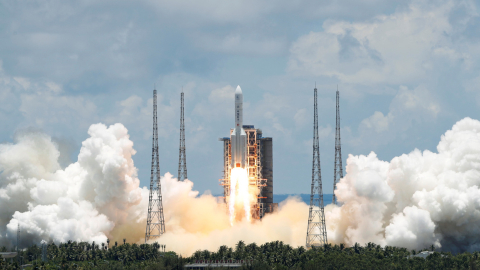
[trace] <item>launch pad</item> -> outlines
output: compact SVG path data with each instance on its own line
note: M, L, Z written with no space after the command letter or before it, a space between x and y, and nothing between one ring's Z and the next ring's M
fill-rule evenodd
M235 128L230 130L230 137L219 138L224 144L223 156L224 162L223 179L219 180L224 189L224 199L226 204L229 203L228 198L230 198L232 190L232 169L239 167L246 169L248 177L248 187L251 196L253 196L250 206L251 219L259 220L267 213L273 212L278 204L273 204L273 166L272 143L272 138L262 136L262 129L257 129L252 125L243 125L243 95L239 86L235 93Z
M272 143L272 137L262 137L262 130L258 129L255 129L253 125L244 125L243 127L247 136L247 160L249 183L250 186L258 190L257 201L252 207L251 213L253 219L261 219L265 213L269 213L274 211L277 205L273 203L273 166ZM224 164L224 175L223 179L220 179L220 185L222 185L224 189L224 193L225 203L227 203L226 198L230 196L230 183L231 161L231 142L229 137L226 137L218 139L223 141L224 148L223 152Z

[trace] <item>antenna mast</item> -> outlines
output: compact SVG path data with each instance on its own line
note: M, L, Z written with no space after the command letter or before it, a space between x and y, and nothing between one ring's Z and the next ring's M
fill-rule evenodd
M187 174L186 156L185 135L184 114L184 95L183 90L182 88L181 97L181 106L180 127L180 135L179 156L178 178L179 181L183 181L186 179L188 179Z
M317 99L317 89L315 86L314 91L314 124L313 147L312 176L311 191L308 223L306 241L306 247L310 248L313 246L321 246L327 244L327 236L325 222L323 195L321 176L319 145L318 124Z
M335 145L335 153L334 170L333 193L332 202L333 204L337 204L337 199L335 194L336 186L337 182L342 178L343 178L343 169L341 151L340 125L339 99L339 95L338 86L337 84L336 99L336 122Z
M153 127L152 150L151 176L150 181L150 185L149 200L147 221L145 238L145 242L151 239L159 237L165 232L165 227L163 210L161 189L159 161L158 144L157 108L157 92L154 88L153 95Z

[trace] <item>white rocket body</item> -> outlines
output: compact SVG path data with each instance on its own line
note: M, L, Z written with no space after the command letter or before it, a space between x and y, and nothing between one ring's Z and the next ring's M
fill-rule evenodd
M243 128L243 94L240 86L237 86L235 93L235 127L231 134L231 168L238 168L236 167L246 168L246 147L247 143L246 138L246 134Z

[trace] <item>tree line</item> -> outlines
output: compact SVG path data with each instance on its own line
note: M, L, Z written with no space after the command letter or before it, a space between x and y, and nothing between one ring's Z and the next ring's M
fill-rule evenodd
M180 269L184 269L185 264L194 263L198 261L213 261L244 260L248 262L238 269L386 269L480 269L480 252L454 254L447 252L433 252L424 259L415 255L422 251L410 250L405 248L388 246L383 247L370 242L364 246L357 244L347 248L344 244L336 245L329 244L309 249L302 247L294 248L280 241L275 241L259 245L253 243L246 245L243 241L239 241L234 247L220 246L217 251L199 250L195 252L189 257L183 258L172 252L161 252L159 243L147 244L131 244L124 241L122 245L116 243L109 247L109 243L105 244L69 241L61 244L50 243L47 247L47 262L41 262L41 247L33 245L21 251L22 264L32 264L31 269ZM0 259L0 269L20 269L16 259ZM6 252L7 248L1 247L0 252Z
M126 243L125 238L122 245L116 243L110 247L104 243L99 244L95 243L69 241L65 243L56 244L52 242L47 245L47 262L42 262L41 257L42 252L41 247L34 245L20 251L19 254L21 260L20 265L31 264L31 269L179 269L183 269L184 259L178 256L173 252L161 252L159 243L147 244L134 244ZM0 258L0 269L20 269L16 258L4 260ZM7 252L7 248L1 247L0 252Z
M205 260L215 261L220 260L245 260L254 262L245 265L243 269L327 269L480 269L480 252L454 254L447 252L432 252L426 259L415 256L423 250L417 251L399 247L387 246L383 247L370 242L364 246L357 244L351 247L347 247L343 244L337 245L328 244L320 247L313 247L308 250L303 247L294 248L279 241L270 242L260 245L253 243L246 245L243 241L239 241L234 248L222 246L214 253L207 250L197 251L190 257L185 259L189 263ZM433 245L430 250L434 250Z

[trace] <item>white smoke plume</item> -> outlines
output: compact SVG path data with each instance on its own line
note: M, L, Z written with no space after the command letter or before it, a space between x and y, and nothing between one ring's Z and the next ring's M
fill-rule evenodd
M457 123L442 136L437 148L438 154L427 150L423 152L416 149L410 153L393 158L390 162L380 161L373 152L366 156L349 156L347 162L347 174L337 185L336 195L343 205L339 207L330 206L326 214L328 235L331 242L348 244L373 242L382 245L400 246L412 249L422 249L432 245L443 250L456 252L478 250L480 245L480 122L466 117Z
M336 194L341 206L328 205L325 210L329 243L364 244L369 242L418 249L433 245L444 250L459 251L478 249L480 213L480 122L466 117L443 135L437 148L438 153L416 150L393 159L389 162L379 160L373 152L367 156L349 156L347 160L347 174L338 184ZM0 245L15 245L17 223L21 226L24 244L38 243L42 240L65 241L69 240L105 242L107 238L113 241L143 242L149 190L140 188L132 157L135 153L126 128L120 124L109 126L97 124L89 128L90 138L84 141L77 161L62 170L58 163L59 151L50 137L40 133L28 133L17 136L14 144L0 144ZM240 222L231 227L226 205L210 194L197 195L190 180L180 182L167 172L161 180L166 227L166 233L158 240L169 249L187 256L200 249L216 250L221 245L233 246L239 241L262 243L279 240L296 247L305 244L308 210L308 206L297 198L291 198L281 204L278 212L267 216L260 222ZM307 190L310 184L305 180Z
M126 128L118 123L107 128L103 123L90 126L88 133L90 137L83 142L77 161L62 170L58 162L60 154L55 144L49 136L38 132L18 134L14 144L0 144L0 245L15 246L17 226L20 223L22 246L38 243L44 240L52 240L58 243L70 240L105 242L108 237L112 242L125 238L130 242L143 243L145 231L148 199L148 190L140 187L132 157L135 153ZM261 243L276 239L297 245L302 245L306 228L305 220L308 214L305 204L294 199L288 201L277 215L273 215L256 224L241 223L233 228L230 225L226 205L218 202L217 198L209 194L198 196L198 191L193 191L193 183L188 180L179 183L169 172L161 180L166 229L167 233L158 240L170 249L185 255L189 255L198 249L216 249L221 245L234 245L240 240ZM261 232L268 226L268 232Z
M226 204L218 203L216 198L208 193L196 198L198 191L192 191L193 184L191 181L179 182L168 173L162 180L162 188L167 197L165 197L165 210L166 232L159 241L167 245L167 248L188 256L197 250L217 250L222 244L233 248L241 239L246 243L254 243L261 244L271 241L279 240L294 246L300 246L305 244L308 214L308 206L298 198L290 198L280 204L280 209L277 213L265 216L261 222L249 223L246 219L231 226Z
M107 237L114 237L115 231L121 231L133 224L141 222L147 205L141 198L147 193L146 189L140 189L136 169L131 158L135 153L126 128L120 124L113 125L108 128L101 124L91 125L88 132L91 137L84 141L76 162L62 170L58 164L59 152L49 136L38 132L32 133L22 133L15 138L15 144L0 144L0 244L15 244L17 226L19 222L22 233L23 243L38 243L42 240L66 241L71 240L92 240L104 243Z

